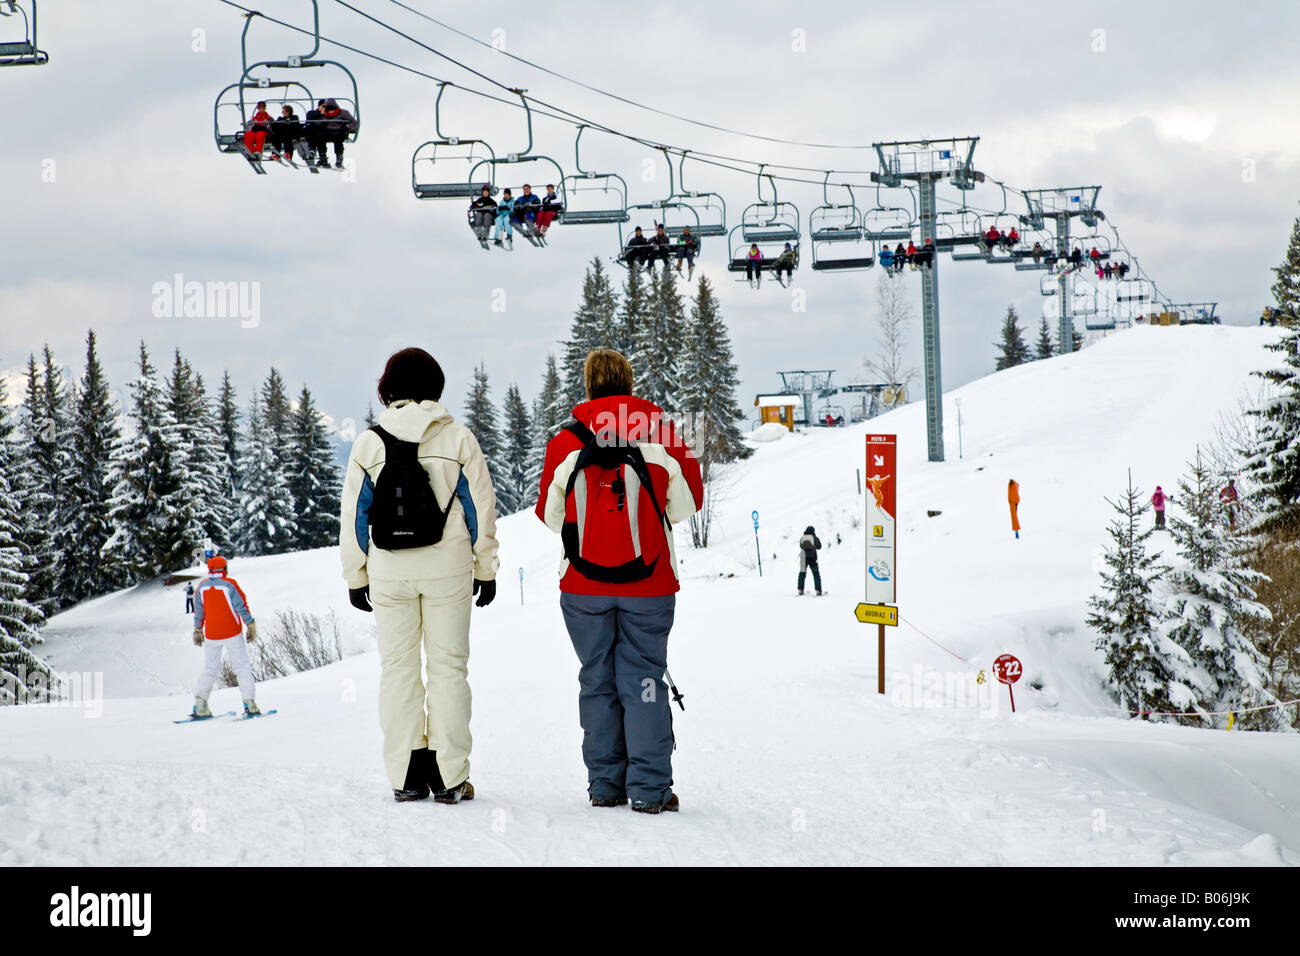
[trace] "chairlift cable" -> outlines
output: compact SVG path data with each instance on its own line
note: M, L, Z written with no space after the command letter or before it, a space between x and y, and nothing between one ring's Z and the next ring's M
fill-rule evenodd
M648 105L595 86L499 48L415 8L399 0L388 0L393 4L417 16L476 44L491 49L508 58L556 78L627 105L695 126L732 135L778 144L820 149L853 150L870 150L874 148L872 144L856 145L806 142L752 133L698 120ZM814 171L809 168L802 171ZM793 169L797 167L781 167Z

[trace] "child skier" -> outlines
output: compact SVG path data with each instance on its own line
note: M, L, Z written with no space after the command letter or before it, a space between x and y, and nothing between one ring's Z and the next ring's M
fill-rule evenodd
M186 598L185 607L185 613L190 614L194 612L194 592L195 594L194 584L191 582L186 584L185 591Z
M205 718L213 716L207 702L221 669L223 651L229 650L231 665L237 675L246 716L255 716L261 713L254 699L255 685L247 650L247 642L256 641L256 626L243 591L234 580L227 577L227 561L218 554L207 561L208 574L197 585L198 599L195 603L193 637L195 645L204 648L204 665L198 681L192 718Z

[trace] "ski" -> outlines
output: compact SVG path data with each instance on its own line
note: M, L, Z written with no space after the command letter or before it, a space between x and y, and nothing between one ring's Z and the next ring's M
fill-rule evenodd
M182 719L173 721L174 724L185 724L199 722L204 722L219 718L235 716L236 711L230 711L225 713L213 714L201 717L189 716Z
M269 716L278 713L278 709L270 709L272 710L265 711L255 714L250 714L236 715L236 721L243 721L252 720L261 717Z

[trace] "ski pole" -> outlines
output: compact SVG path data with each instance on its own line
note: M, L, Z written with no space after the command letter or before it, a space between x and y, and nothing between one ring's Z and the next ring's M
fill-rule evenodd
M684 695L678 689L672 679L670 673L666 668L664 677L671 691L673 701L677 703L680 709L684 712Z

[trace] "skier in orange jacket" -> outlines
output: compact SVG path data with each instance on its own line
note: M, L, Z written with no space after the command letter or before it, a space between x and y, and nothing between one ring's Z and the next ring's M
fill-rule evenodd
M1010 509L1012 529L1017 539L1019 538L1020 526L1018 518L1018 506L1020 502L1019 487L1017 482L1013 479L1010 479L1008 487L1008 500Z

